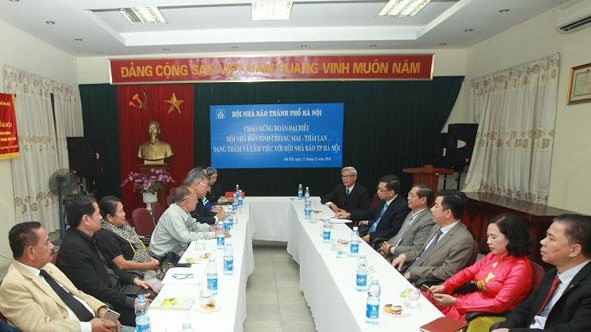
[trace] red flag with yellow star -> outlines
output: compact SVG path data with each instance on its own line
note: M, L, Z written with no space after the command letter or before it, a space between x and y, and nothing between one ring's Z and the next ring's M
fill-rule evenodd
M193 85L187 84L164 84L162 85L118 85L118 103L119 135L121 163L121 173L122 181L131 171L138 172L141 168L145 168L143 160L138 157L139 146L149 141L148 126L151 121L157 121L160 126L159 140L168 144L172 147L173 156L167 159L169 171L177 182L167 188L169 189L180 184L189 170L194 167L193 160L193 107ZM133 192L131 186L122 187L125 209L129 216L135 207L145 206L138 192Z

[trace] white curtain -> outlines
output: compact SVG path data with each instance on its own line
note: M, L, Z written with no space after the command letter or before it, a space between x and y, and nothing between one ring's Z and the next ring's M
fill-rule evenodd
M464 190L491 193L547 205L548 199L554 131L557 103L557 87L559 67L559 54L554 54L543 58L475 79L470 82L470 107L479 124L475 147Z
M15 199L16 221L20 222L32 220L41 222L49 233L60 229L57 196L50 191L48 182L52 173L61 168L68 168L67 150L65 144L65 135L82 133L81 108L79 100L77 88L72 87L68 89L63 85L42 77L5 65L3 69L5 92L16 94L15 105L20 157L11 161L12 176ZM54 120L51 98L53 91L56 99L57 108ZM59 123L59 130L55 125Z
M53 87L55 120L58 152L58 157L60 168L69 168L67 145L66 137L73 136L83 136L83 125L81 105L78 87L58 83L54 83Z

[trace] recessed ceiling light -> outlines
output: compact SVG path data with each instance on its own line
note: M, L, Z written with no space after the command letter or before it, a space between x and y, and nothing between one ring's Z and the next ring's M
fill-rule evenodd
M298 47L302 48L306 48L309 46L305 44L302 44Z
M378 46L375 44L370 44L369 47L371 48L375 48Z
M234 49L238 49L239 47L235 45L232 45L231 48Z
M154 7L141 7L121 8L120 12L129 22L133 24L138 23L166 23L166 20L163 15L157 7L153 6Z
M49 25L54 25L55 23L55 22L51 20L47 20L45 23Z
M164 48L161 50L165 52L170 51L170 48Z
M505 9L501 9L497 12L502 13L506 13L510 11L510 9L504 8Z
M288 20L292 9L292 1L282 0L266 0L264 1L252 1L251 10L251 14L252 20Z
M445 42L441 42L437 44L440 46L445 46L448 44Z
M75 38L74 41L77 42L81 42L84 40L81 38Z
M101 51L97 51L96 53L97 55L101 55L105 53Z
M471 28L468 28L463 30L466 32L472 32L475 30Z
M18 2L21 0L8 0L11 2Z

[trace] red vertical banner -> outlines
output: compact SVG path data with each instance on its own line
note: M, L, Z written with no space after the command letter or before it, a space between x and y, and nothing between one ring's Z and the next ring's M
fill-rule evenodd
M122 181L131 172L139 172L140 168L149 167L143 165L143 160L138 157L139 146L149 140L148 126L151 121L157 121L160 126L159 140L170 144L174 154L168 161L169 170L176 183L168 186L175 186L179 185L188 171L193 167L193 107L193 86L189 84L167 84L165 85L123 85L118 87L118 109L121 173ZM133 192L131 185L127 185L122 190L126 213L130 216L133 209L144 205L140 192Z
M18 158L19 156L19 149L17 131L16 115L14 106L15 96L12 94L8 94L0 93L0 160Z

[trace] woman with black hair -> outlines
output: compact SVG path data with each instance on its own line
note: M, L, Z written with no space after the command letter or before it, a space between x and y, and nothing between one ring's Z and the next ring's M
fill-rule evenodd
M510 310L523 301L530 291L532 276L532 268L527 256L531 253L532 241L522 220L518 216L507 214L500 214L491 220L487 229L487 242L490 252L474 264L458 272L446 280L443 284L430 287L428 292L423 293L445 316L463 321L467 312L480 311L498 313ZM468 294L460 295L452 293L458 288L469 282L473 282L478 290Z

